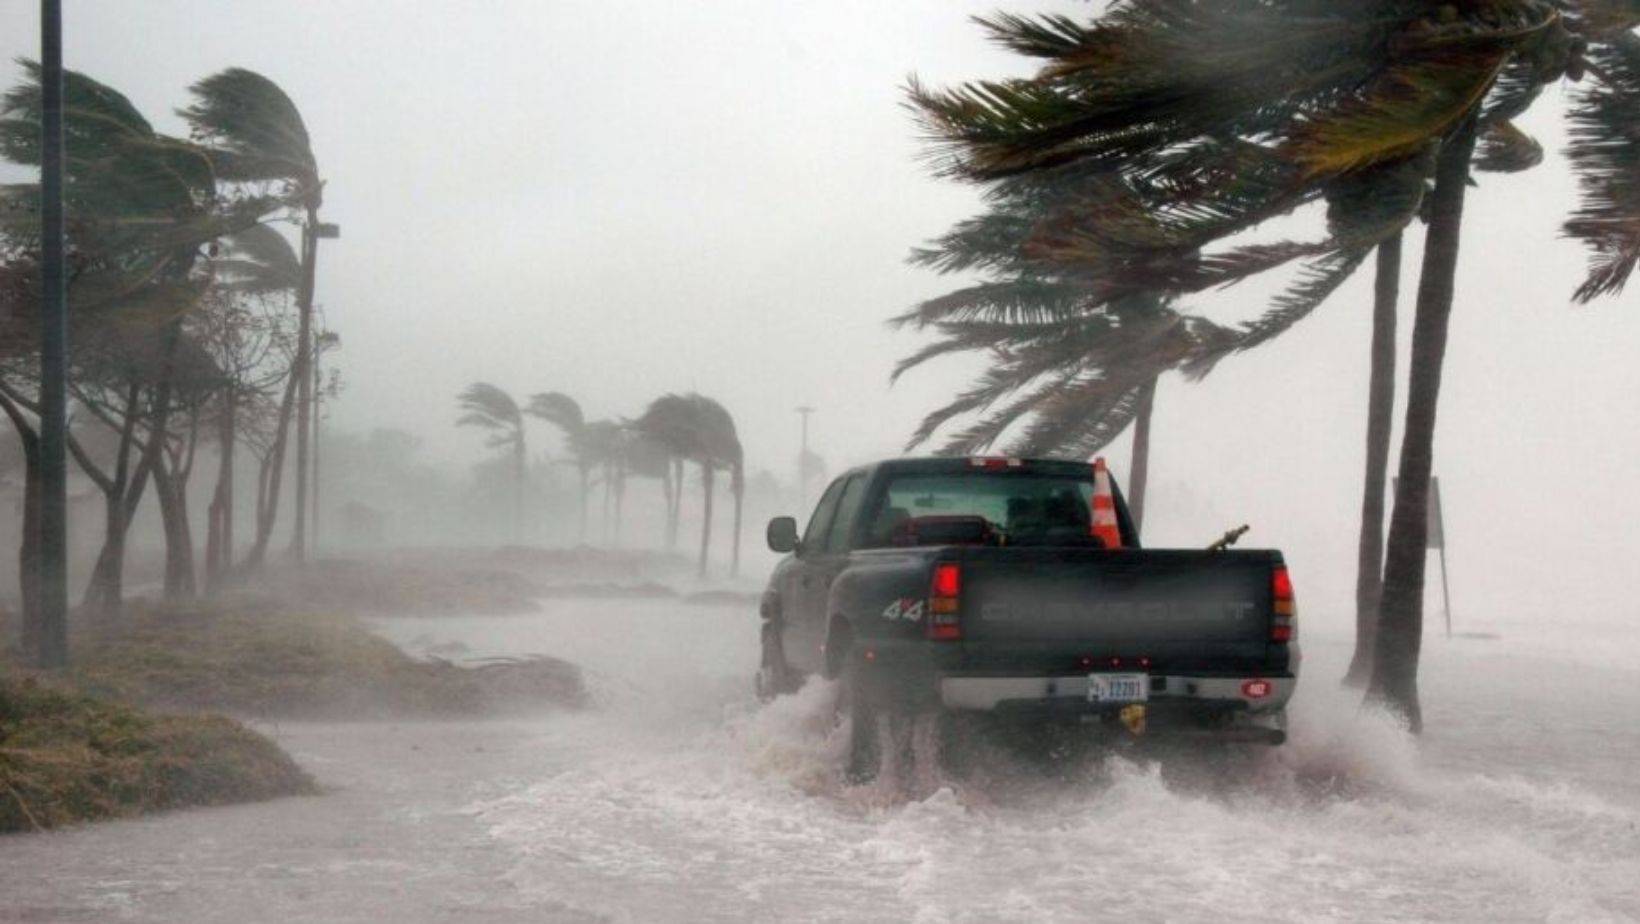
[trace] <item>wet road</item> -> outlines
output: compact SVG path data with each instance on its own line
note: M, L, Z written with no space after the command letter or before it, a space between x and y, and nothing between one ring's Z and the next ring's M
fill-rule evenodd
M1619 659L1580 663L1507 631L1501 640L1430 641L1424 674L1428 732L1417 746L1333 686L1347 651L1342 640L1312 639L1289 746L1226 765L1104 757L1046 767L1001 756L975 779L955 783L927 773L852 790L837 782L838 740L824 683L763 709L749 699L748 668L756 660L752 616L735 608L683 607L665 601L553 601L535 617L381 621L382 631L409 647L460 640L476 655L539 652L565 656L585 666L600 706L585 713L514 721L266 727L328 787L324 796L177 814L0 841L0 920L13 921L967 921L1627 921L1640 919L1640 702L1640 677Z

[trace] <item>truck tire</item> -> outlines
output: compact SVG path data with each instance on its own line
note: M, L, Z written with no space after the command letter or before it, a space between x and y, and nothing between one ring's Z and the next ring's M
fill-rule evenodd
M764 621L760 634L760 665L754 679L755 694L760 702L770 702L779 696L795 692L800 685L800 679L796 671L786 662L781 641L781 627L776 621Z
M864 687L856 658L846 657L840 680L838 711L839 718L847 720L849 729L844 769L844 781L850 785L861 785L875 779L881 766L882 758L878 727L879 711Z

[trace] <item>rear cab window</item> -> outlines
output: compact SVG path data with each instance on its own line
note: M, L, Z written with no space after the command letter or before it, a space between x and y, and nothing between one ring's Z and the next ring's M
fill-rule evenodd
M971 543L1006 545L1098 545L1091 531L1093 480L1091 468L1084 474L1064 470L1035 472L983 469L935 474L902 473L889 476L873 504L863 546L876 547Z

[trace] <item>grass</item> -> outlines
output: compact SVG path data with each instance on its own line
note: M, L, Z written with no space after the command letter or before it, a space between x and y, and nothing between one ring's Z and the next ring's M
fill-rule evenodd
M134 604L116 626L75 638L71 676L75 686L94 695L169 710L214 710L266 718L347 719L470 716L542 706L580 706L586 700L578 669L565 662L545 658L497 662L475 667L412 659L354 617L331 613L287 610L267 598L249 596L187 607Z
M155 715L29 678L0 678L0 832L28 831L176 808L262 800L314 791L314 783L275 743L219 715Z

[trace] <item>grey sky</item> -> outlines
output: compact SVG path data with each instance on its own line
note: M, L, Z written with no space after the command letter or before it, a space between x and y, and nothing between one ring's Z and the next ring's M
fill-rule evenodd
M479 378L520 394L555 389L577 396L593 416L636 414L657 393L695 389L723 400L740 422L752 466L788 471L797 448L796 404L817 404L816 445L835 466L897 451L917 418L964 380L960 361L915 374L890 391L886 373L917 339L885 330L886 316L955 284L902 265L907 249L976 209L975 193L927 177L899 88L912 70L936 83L1005 73L1022 65L985 44L966 17L998 5L972 2L394 3L67 2L67 64L121 89L166 131L190 81L232 64L264 72L289 91L306 117L328 186L326 212L344 234L321 252L319 299L343 340L347 391L335 414L340 427L399 426L425 435L432 457L451 464L480 457L480 439L453 428L455 392ZM1471 200L1437 442L1459 603L1501 619L1637 616L1626 581L1640 502L1630 474L1640 444L1631 404L1640 387L1635 292L1585 308L1567 307L1584 255L1556 235L1574 191L1558 152L1557 97L1527 120L1553 153L1544 168L1520 177L1484 177ZM1195 543L1249 520L1254 544L1286 547L1300 581L1345 620L1359 495L1370 281L1365 274L1284 341L1226 363L1202 385L1165 382L1157 409L1153 541ZM0 55L34 55L35 2L0 0ZM1270 287L1243 286L1198 302L1214 318L1244 317L1261 309ZM1409 248L1403 335L1409 334L1418 248ZM1125 472L1126 440L1108 453ZM1008 3L1027 12L1053 5Z

